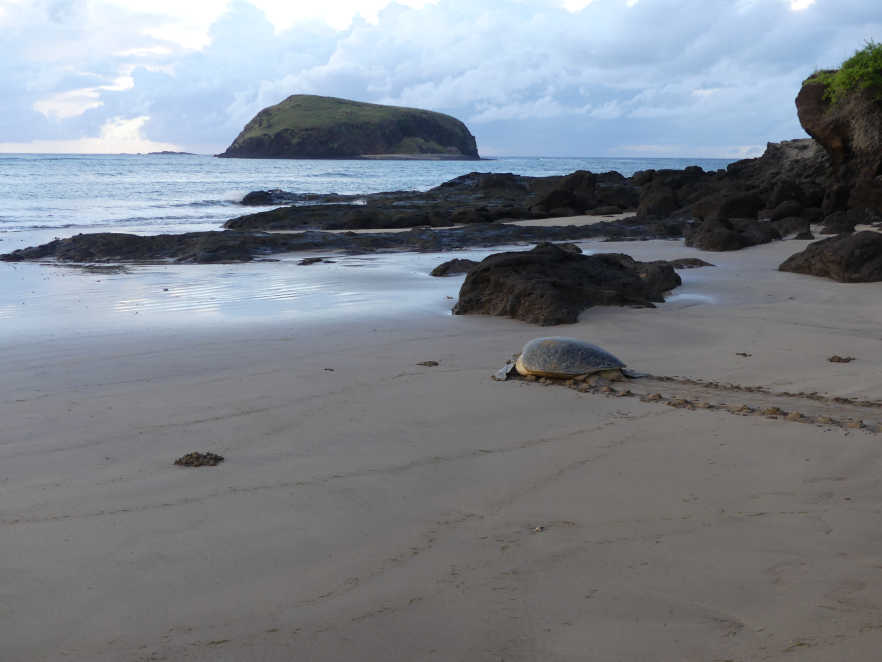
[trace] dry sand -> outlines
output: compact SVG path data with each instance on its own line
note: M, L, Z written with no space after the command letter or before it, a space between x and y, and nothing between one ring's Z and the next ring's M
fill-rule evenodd
M0 586L0 657L4 662L46 660L583 660L608 661L703 660L878 660L882 644L882 435L708 411L692 411L520 382L495 383L489 375L533 336L563 333L597 342L620 356L635 370L882 400L880 284L849 285L774 271L803 242L782 242L734 253L705 255L718 268L682 272L687 283L670 302L654 310L592 309L576 325L543 329L508 320L423 315L409 321L360 319L339 325L265 326L197 334L81 337L42 343L10 342L0 347L3 382L0 401L0 538L4 576ZM605 245L643 259L702 255L671 241ZM214 469L173 467L173 459L192 449L222 453L228 460ZM827 363L831 354L856 356L850 364Z

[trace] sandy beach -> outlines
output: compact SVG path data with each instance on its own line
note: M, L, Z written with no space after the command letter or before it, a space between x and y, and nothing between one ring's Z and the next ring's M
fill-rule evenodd
M882 548L880 538L882 435L861 430L686 409L517 381L495 382L490 376L531 337L569 335L600 344L640 372L882 401L879 284L846 284L776 271L777 264L807 243L789 240L725 254L702 253L667 240L591 246L647 259L701 257L718 266L681 272L685 283L658 309L593 308L576 325L541 328L506 319L446 316L446 290L432 291L434 309L378 316L366 312L338 321L313 318L143 331L131 327L34 340L19 335L0 341L3 386L0 390L0 526L5 574L0 591L0 659L10 662L44 660L617 660L876 660L882 643ZM176 468L174 458L194 450L221 453L227 460L216 468ZM851 363L829 363L832 354L856 357ZM443 281L454 295L462 278Z

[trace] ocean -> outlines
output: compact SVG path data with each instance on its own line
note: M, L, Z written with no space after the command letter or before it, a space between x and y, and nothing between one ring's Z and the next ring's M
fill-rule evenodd
M355 194L394 190L425 190L470 171L507 172L532 176L561 175L583 168L596 172L615 170L626 176L643 169L680 168L696 164L707 170L723 168L731 161L719 159L514 157L473 161L360 161L219 159L202 155L19 155L0 155L0 253L86 232L123 232L146 234L219 229L226 219L262 209L237 204L248 191L278 188L293 192ZM431 279L425 275L447 256L395 253L366 256L335 256L335 263L299 268L294 258L279 256L280 262L233 265L138 265L109 273L52 265L0 262L0 339L24 333L56 334L159 325L230 324L261 319L290 320L333 318L364 313L409 314L418 309L446 314L461 279ZM484 258L489 250L459 252L458 257Z

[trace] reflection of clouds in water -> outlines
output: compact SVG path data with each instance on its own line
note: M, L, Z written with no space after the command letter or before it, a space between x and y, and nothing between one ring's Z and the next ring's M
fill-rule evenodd
M702 294L691 292L681 292L665 297L665 303L686 304L682 307L692 306L702 304L711 304L718 303L717 297L710 295Z
M480 260L494 252L530 250L531 244L430 253L392 252L367 255L347 255L330 252L308 252L276 255L277 261L214 265L129 265L125 273L114 273L112 268L104 265L100 272L24 263L9 271L10 288L0 289L0 317L5 321L0 332L8 334L30 330L48 330L49 323L57 333L72 333L85 329L144 327L154 328L280 321L295 325L299 320L334 319L357 316L389 316L423 314L448 314L465 276L430 278L430 270L453 257ZM680 272L685 284L670 294L666 302L676 308L719 303L718 288L713 283L713 271ZM619 246L614 244L579 242L587 253L594 249L613 252L626 248L643 260L664 257L665 244ZM296 263L305 257L326 257L333 261L303 266ZM4 278L7 265L0 262L0 279Z
M0 333L7 335L37 331L67 334L89 329L168 328L282 321L293 326L299 321L330 320L364 316L447 315L465 277L430 278L430 270L453 257L480 260L494 252L530 250L532 244L431 253L397 252L351 255L328 252L308 252L277 255L274 261L216 265L132 265L122 274L102 266L102 273L36 264L0 265L0 281L10 285L0 289ZM719 303L730 296L720 289L717 269L680 271L685 284L668 295L666 305L678 308ZM669 257L681 247L657 242L625 245L579 241L586 253L627 251L642 260ZM305 257L326 257L333 261L306 266L296 264Z
M5 319L2 331L7 335L37 331L68 334L90 329L152 326L156 328L246 322L292 321L360 315L392 315L416 312L448 312L447 296L457 293L458 284L427 277L428 271L449 256L394 253L368 256L333 255L334 262L308 266L295 264L308 254L281 255L278 262L256 262L232 265L132 265L122 274L102 266L102 272L34 264L20 265L17 272L10 271L12 288L0 289L0 318ZM0 272L8 267L0 263Z

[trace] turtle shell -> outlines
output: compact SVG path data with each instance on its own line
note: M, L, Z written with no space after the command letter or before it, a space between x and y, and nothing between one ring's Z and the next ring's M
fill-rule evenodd
M516 363L516 369L518 373L525 376L529 375L564 378L623 368L625 364L615 356L596 345L573 338L563 337L545 337L532 340L526 343Z

